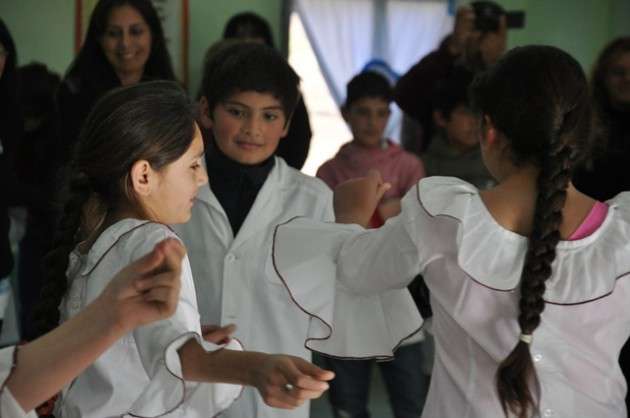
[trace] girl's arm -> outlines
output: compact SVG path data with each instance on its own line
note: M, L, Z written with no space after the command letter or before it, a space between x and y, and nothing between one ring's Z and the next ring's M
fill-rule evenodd
M257 389L265 402L270 406L278 408L291 409L301 405L305 400L317 398L329 387L326 382L334 377L334 373L320 368L301 358L287 355L275 355L249 351L244 352L225 349L207 353L195 340L189 340L179 351L183 375L186 380L209 382L219 382L252 386Z
M175 311L180 287L181 263L186 251L180 241L168 239L158 244L153 251L120 271L105 288L101 295L74 317L49 333L21 347L17 353L17 363L7 381L9 391L25 411L29 411L56 393L85 369L122 336L135 327L170 316Z
M388 183L384 183L381 178L380 173L376 170L371 170L366 177L352 179L339 184L334 190L333 204L337 223L356 223L364 227L367 225L384 193L392 186Z

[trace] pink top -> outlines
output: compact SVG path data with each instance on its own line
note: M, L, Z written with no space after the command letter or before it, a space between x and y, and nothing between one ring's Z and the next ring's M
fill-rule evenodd
M567 240L570 241L582 239L590 235L598 229L603 222L608 212L608 205L597 200L593 207L587 216L581 224Z
M392 187L385 193L384 200L403 197L421 178L425 177L425 169L419 158L403 149L388 139L386 148L366 148L357 146L351 142L343 145L334 158L324 163L318 170L316 176L324 181L332 189L338 184L349 179L364 176L372 169L377 169L380 173L383 181L390 183Z

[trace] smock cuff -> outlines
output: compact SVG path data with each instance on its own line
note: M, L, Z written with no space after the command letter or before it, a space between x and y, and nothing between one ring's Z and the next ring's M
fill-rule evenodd
M171 342L165 349L163 366L158 368L150 383L136 400L126 416L141 417L157 417L173 412L185 404L185 409L182 409L182 416L186 416L189 408L195 409L210 417L217 415L226 409L240 396L243 387L241 385L218 383L208 383L187 381L183 379L182 367L178 351L189 340L194 339L208 352L226 349L242 351L243 347L238 340L231 339L229 343L224 345L216 345L203 340L199 334L191 332L182 335Z

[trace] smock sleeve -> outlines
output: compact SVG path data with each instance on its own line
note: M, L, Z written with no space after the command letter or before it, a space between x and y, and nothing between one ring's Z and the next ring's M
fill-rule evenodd
M210 352L225 348L237 350L242 350L240 343L233 339L226 345L217 345L207 342L201 338L201 328L193 280L187 255L183 261L180 294L176 313L169 318L137 328L133 333L143 366L150 378L150 382L133 404L129 411L130 416L152 417L161 415L175 410L186 403L185 416L191 415L193 410L198 411L200 416L215 416L225 410L241 394L242 386L233 384L192 382L184 380L178 351L189 339L195 339L206 351Z
M378 360L391 359L396 348L404 341L418 332L422 326L422 319L406 287L417 271L407 277L383 276L381 282L387 284L377 287L348 286L348 281L342 281L337 261L342 257L345 243L353 237L370 233L357 225L346 225L317 221L305 218L296 218L275 228L271 259L268 264L269 274L275 273L285 285L292 299L304 314L309 316L309 327L305 345L310 350L334 357L359 359L374 358ZM366 252L365 257L373 257L374 253Z

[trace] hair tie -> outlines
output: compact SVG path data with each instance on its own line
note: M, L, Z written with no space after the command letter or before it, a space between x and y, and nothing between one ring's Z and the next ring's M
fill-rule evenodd
M519 337L519 340L528 344L530 344L532 340L532 335L530 334L523 334L521 333Z

